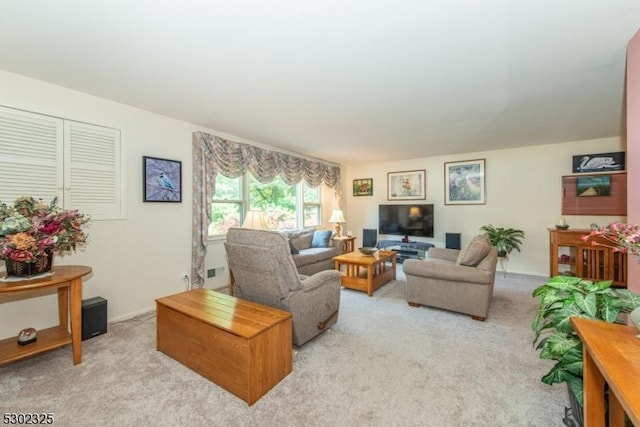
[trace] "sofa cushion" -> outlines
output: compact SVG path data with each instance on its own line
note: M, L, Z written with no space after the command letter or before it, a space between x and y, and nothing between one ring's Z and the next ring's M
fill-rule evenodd
M299 254L299 249L295 246L291 240L288 240L291 254L294 255Z
M315 229L312 227L301 230L295 230L288 233L290 239L294 245L298 250L302 250L310 248L312 242Z
M491 248L491 245L487 236L483 235L478 235L472 239L472 240L459 254L456 263L460 265L475 267L487 256Z
M330 230L316 230L313 235L311 246L313 248L323 248L330 247L330 242L332 231Z

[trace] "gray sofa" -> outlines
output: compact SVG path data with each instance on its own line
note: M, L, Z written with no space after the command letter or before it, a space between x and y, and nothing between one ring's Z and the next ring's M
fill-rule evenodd
M335 264L332 258L342 253L342 242L333 240L334 234L332 230L317 230L313 227L309 227L301 230L294 230L282 232L289 240L292 257L299 274L308 275L312 275L321 271L334 269Z
M335 270L322 271L309 277L299 275L293 261L289 244L286 237L280 233L272 231L236 228L232 228L228 231L225 245L230 269L234 282L234 296L291 312L293 325L292 338L294 345L300 346L329 328L337 321L340 299L341 273Z
M462 251L432 247L428 253L428 258L424 260L405 260L403 267L406 278L406 295L409 305L414 306L425 305L454 311L471 315L473 319L482 321L486 319L492 299L497 259L497 253L496 248L490 245L488 238L484 234L475 237Z

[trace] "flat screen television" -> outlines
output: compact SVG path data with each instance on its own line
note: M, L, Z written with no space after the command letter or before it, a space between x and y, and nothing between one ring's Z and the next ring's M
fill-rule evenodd
M429 237L434 237L434 204L413 204L379 204L379 223L378 234Z

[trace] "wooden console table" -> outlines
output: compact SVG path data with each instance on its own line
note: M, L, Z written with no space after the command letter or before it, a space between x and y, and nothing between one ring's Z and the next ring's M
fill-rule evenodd
M58 296L58 305L59 325L46 329L37 331L37 341L23 346L17 344L17 337L12 337L0 341L0 366L15 361L72 343L74 365L80 364L82 353L81 335L82 277L90 273L92 269L86 266L59 266L52 269L53 275L36 279L27 279L15 282L0 282L0 298L23 294L35 294L45 289L57 288ZM69 322L71 332L69 334Z
M605 426L604 384L605 380L609 387L609 427L624 427L624 416L625 412L635 426L640 426L640 388L637 383L640 376L640 339L636 338L637 331L634 327L581 318L572 317L570 321L583 343L584 418L585 426L592 427Z

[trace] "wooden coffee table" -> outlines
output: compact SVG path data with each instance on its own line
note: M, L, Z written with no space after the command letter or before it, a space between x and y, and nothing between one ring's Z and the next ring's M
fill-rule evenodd
M336 270L341 271L341 265L345 266L343 273L341 282L343 287L367 292L368 296L372 296L373 292L384 284L396 278L396 252L392 251L384 251L380 250L374 255L364 255L357 251L343 254L333 258Z

